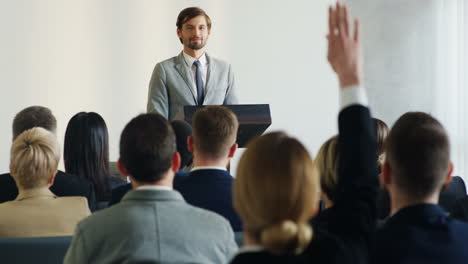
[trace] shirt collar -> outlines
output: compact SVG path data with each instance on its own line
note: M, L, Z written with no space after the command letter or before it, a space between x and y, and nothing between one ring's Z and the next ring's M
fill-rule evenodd
M187 54L183 51L182 54L183 52L184 59L188 66L191 67L196 60L196 59L191 56ZM207 63L206 53L205 53L197 60L199 60L202 67L204 67Z
M140 186L135 190L166 190L170 191L174 189L168 186L156 185L142 185L144 186Z
M227 171L228 170L224 167L210 166L197 166L193 167L191 171L202 170L212 169L219 170Z
M254 253L264 251L264 248L262 246L258 245L252 245L248 246L244 246L240 248L236 254L237 255L239 255L245 253Z

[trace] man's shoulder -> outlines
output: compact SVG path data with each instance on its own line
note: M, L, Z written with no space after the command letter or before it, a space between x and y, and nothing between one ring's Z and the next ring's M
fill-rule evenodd
M428 219L419 220L414 218L410 220L404 219L394 219L399 216L390 217L382 227L378 230L376 234L378 238L385 238L383 239L391 238L400 239L401 236L410 237L416 233L423 232L429 236L432 232L439 234L445 232L448 234L455 234L459 237L465 237L468 241L468 223L457 219L455 219L446 214L432 217L435 221L428 221Z
M164 68L176 65L179 61L179 56L181 55L178 55L161 61L156 64L156 67L161 66L159 67L164 67Z
M6 182L13 182L14 184L14 179L12 177L10 173L2 173L4 174L0 174L0 183L2 183L2 184Z
M113 223L117 219L119 219L118 216L121 215L124 210L122 207L121 209L118 203L116 205L94 212L89 216L79 222L78 226L80 230L92 233L102 231L107 227L112 226L108 223Z
M221 67L226 68L230 67L230 63L223 59L218 58L207 54L208 62L217 66L217 67Z
M203 229L203 227L210 229L216 229L220 230L225 229L231 230L230 224L227 219L218 214L208 210L191 205L187 203L184 203L183 210L181 210L182 215L186 215L191 221L200 225L199 228Z
M188 173L187 175L176 180L174 182L175 189L186 186L194 184L207 183L216 183L223 184L228 183L232 185L233 177L228 171L219 169L198 169L200 170L195 170Z
M207 210L190 205L184 201L180 201L175 204L170 201L160 200L154 200L153 203L146 201L124 199L119 203L105 209L97 211L80 223L80 229L86 229L97 226L104 223L108 223L120 218L122 223L128 221L132 222L132 218L135 218L135 221L141 221L141 217L158 217L158 214L164 215L164 218L171 216L175 219L183 216L184 219L190 219L190 222L199 224L201 223L208 226L217 226L215 227L229 226L229 222L221 216L217 214ZM154 210L147 210L154 206ZM138 215L133 214L138 213Z

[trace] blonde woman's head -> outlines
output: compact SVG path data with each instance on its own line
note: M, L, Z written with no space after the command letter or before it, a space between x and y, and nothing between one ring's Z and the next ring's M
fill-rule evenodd
M314 161L314 165L317 169L320 176L320 182L321 188L323 193L329 201L333 202L335 199L335 191L338 179L337 175L338 169L338 156L337 149L338 137L334 136L327 140L320 148Z
M60 153L59 144L54 134L42 128L36 127L25 131L15 138L11 147L10 162L10 171L12 176L15 180L17 185L20 189L28 189L47 186L50 180L56 173L60 157Z
M280 132L270 133L253 140L248 146L240 160L234 185L234 204L243 221L244 228L252 238L256 240L269 251L274 254L299 253L307 246L312 238L312 230L308 224L308 221L317 208L319 196L319 179L313 171L312 160L308 152L298 140Z

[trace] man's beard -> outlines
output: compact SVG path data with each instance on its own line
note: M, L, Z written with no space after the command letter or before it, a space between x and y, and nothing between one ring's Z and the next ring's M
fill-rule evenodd
M188 46L190 49L197 50L201 49L205 46L206 42L202 40L199 42L193 42L189 40L189 42Z

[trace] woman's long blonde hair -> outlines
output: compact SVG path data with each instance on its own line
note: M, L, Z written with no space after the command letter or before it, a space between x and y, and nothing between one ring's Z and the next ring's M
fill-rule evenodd
M270 133L253 140L248 146L240 160L234 184L234 206L242 218L245 230L265 248L273 254L300 253L310 242L312 238L312 230L308 221L317 207L319 199L319 179L313 168L311 157L305 148L297 139L293 138L282 132Z

